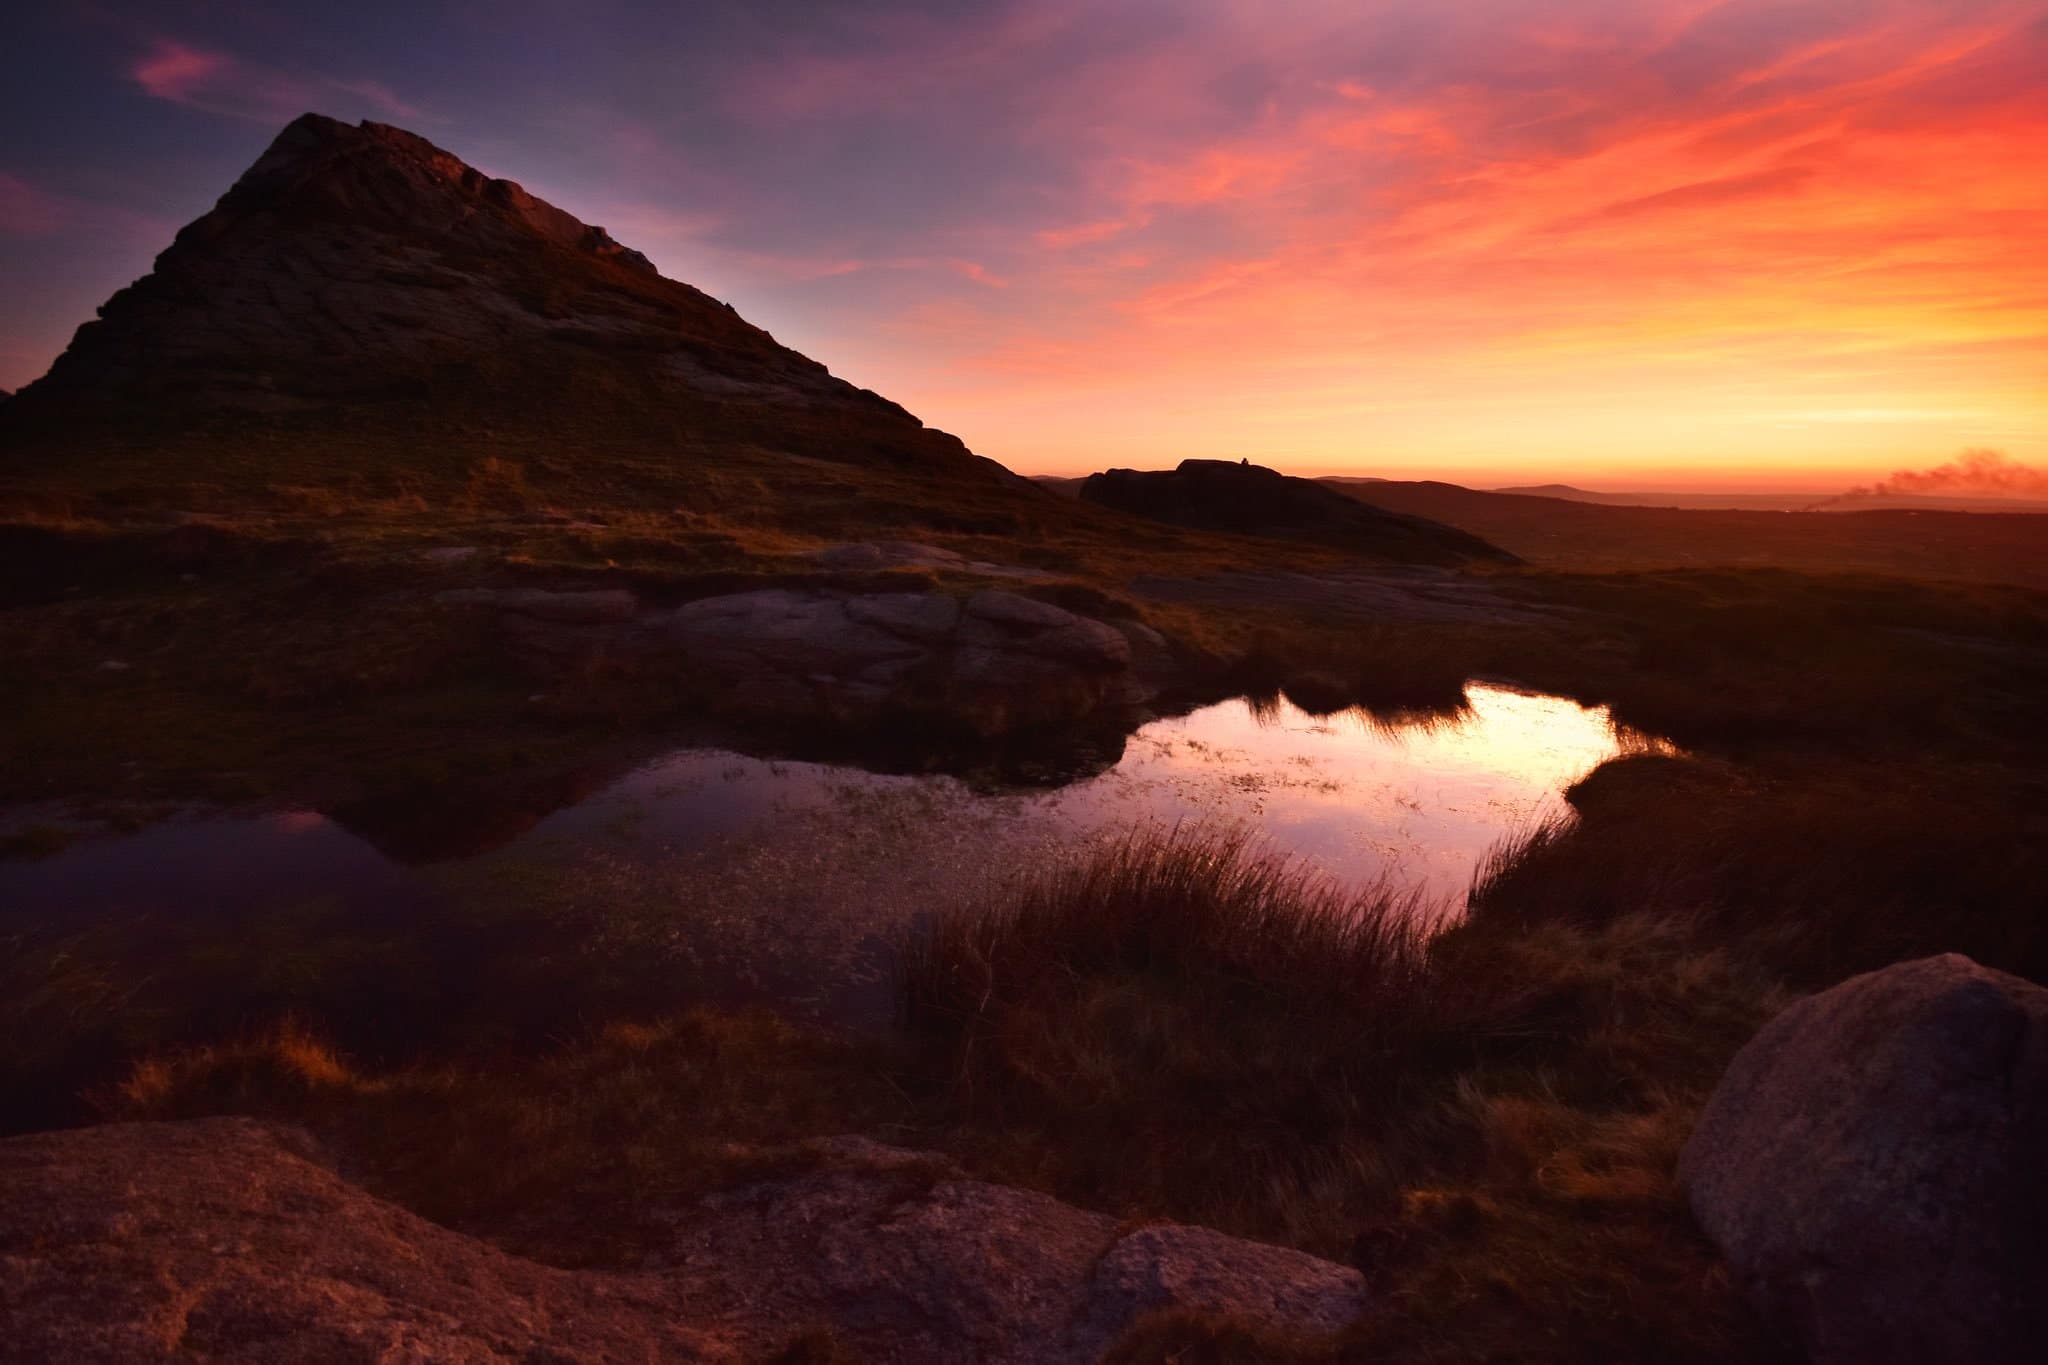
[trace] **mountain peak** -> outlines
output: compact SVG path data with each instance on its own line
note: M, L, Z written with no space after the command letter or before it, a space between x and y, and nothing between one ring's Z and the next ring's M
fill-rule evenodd
M712 451L734 444L837 461L980 466L954 438L929 430L897 405L838 379L695 287L662 277L645 256L508 180L489 176L426 139L398 127L305 114L288 125L209 212L180 231L147 276L112 296L49 371L6 405L9 428L18 434L119 426L154 439L167 430L248 419L332 420L412 431L463 424L577 431Z
M223 199L221 207L249 211L289 204L347 221L417 230L436 220L422 210L455 211L449 226L477 230L477 217L520 233L654 275L658 273L645 255L618 244L602 227L592 226L532 195L516 182L487 176L421 136L394 126L368 121L353 125L309 112L287 126Z

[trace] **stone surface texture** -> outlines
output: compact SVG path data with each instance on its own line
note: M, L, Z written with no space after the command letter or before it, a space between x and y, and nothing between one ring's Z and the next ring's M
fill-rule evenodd
M518 651L554 663L603 654L649 661L726 712L858 718L941 710L993 735L1026 726L1064 724L1150 700L1171 677L1175 661L1163 637L1137 621L1109 623L996 588L959 597L938 592L855 592L835 589L771 588L712 596L665 608L642 605L629 591L461 588L439 591L433 600L449 609L490 611Z
M1794 1004L1762 1029L1731 1063L1683 1153L1680 1176L1697 1217L1765 1315L1797 1335L1817 1363L2037 1361L2048 1327L2048 990L1950 953L1862 975Z
M0 1141L0 1359L94 1362L202 1359L226 1362L485 1361L732 1361L770 1359L801 1334L823 1330L860 1360L1042 1364L1095 1360L1146 1313L1180 1307L1309 1335L1338 1332L1366 1307L1366 1288L1357 1272L1295 1252L1169 1224L1129 1227L1039 1194L968 1180L942 1160L853 1138L822 1140L792 1154L789 1171L675 1210L673 1245L630 1270L556 1269L506 1254L382 1202L336 1175L304 1131L243 1119L210 1119L61 1131Z

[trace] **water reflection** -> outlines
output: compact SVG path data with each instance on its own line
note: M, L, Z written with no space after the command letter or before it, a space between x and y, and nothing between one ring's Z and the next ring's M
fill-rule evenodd
M1167 822L1190 819L1248 823L1274 845L1356 885L1388 875L1451 901L1461 894L1486 851L1500 838L1562 809L1561 791L1610 757L1654 744L1613 725L1604 709L1496 686L1472 685L1463 712L1392 723L1357 710L1317 718L1282 699L1259 707L1237 700L1148 726L1136 736L1123 763L1103 777L1047 797L1047 804L1071 821L1093 827L1138 818Z
M1475 867L1497 839L1561 808L1561 790L1611 756L1650 742L1617 732L1602 708L1475 684L1463 713L1395 726L1355 712L1317 718L1288 703L1227 702L1142 727L1113 769L1055 790L978 791L950 777L879 775L832 765L764 760L703 748L672 754L537 822L498 851L426 868L404 866L337 824L309 813L173 821L129 836L78 843L41 861L0 863L0 905L42 920L218 916L224 928L273 907L280 911L312 901L388 925L414 915L421 926L459 920L465 934L514 936L486 946L493 961L529 958L544 942L567 1009L644 1008L706 998L771 1000L834 1018L886 1017L889 944L904 924L951 906L995 896L1034 870L1138 823L1248 825L1274 847L1348 883L1392 877L1424 888L1446 912L1455 909Z

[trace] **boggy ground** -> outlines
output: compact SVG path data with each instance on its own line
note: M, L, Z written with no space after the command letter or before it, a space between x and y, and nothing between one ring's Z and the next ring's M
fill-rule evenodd
M2048 974L2042 931L2048 600L2019 587L1757 569L1583 573L1561 565L1419 581L1325 552L1115 524L1049 501L1044 524L939 526L906 512L904 535L1047 576L1010 587L1097 614L1129 611L1175 642L1187 697L1280 690L1309 708L1443 709L1477 673L1595 700L1685 751L1617 760L1573 790L1577 818L1502 851L1456 930L1426 945L1404 929L1396 893L1354 904L1237 846L1134 843L1093 864L1054 869L1017 905L966 907L912 945L897 1033L855 1040L767 1016L674 1008L627 961L592 951L602 926L544 920L435 926L283 919L233 943L189 941L174 924L70 939L15 920L5 926L10 1080L33 1075L43 1104L8 1117L15 1128L86 1117L251 1113L306 1121L391 1196L426 1215L556 1263L627 1264L658 1230L642 1214L728 1183L779 1144L848 1131L951 1153L969 1171L1124 1216L1170 1215L1356 1262L1377 1305L1343 1344L1279 1342L1232 1323L1167 1319L1120 1346L1124 1359L1736 1359L1770 1354L1677 1197L1671 1169L1694 1113L1732 1051L1783 1001L1872 965L1950 948L2037 980ZM136 805L194 797L331 802L488 789L615 760L694 722L687 694L643 677L591 675L547 690L433 606L428 588L475 583L619 584L680 599L742 585L875 582L810 557L843 537L804 501L786 519L594 501L535 467L500 461L431 487L282 489L174 523L192 497L18 499L9 552L6 796ZM1242 575L1361 576L1423 606L1336 618L1322 600L1244 597ZM267 979L267 1018L209 1013L209 979ZM950 569L891 570L881 580L958 593L982 581ZM1477 620L1426 608L1465 592L1499 606ZM843 539L897 527L868 503ZM418 551L471 545L480 552L449 564ZM63 833L22 835L21 857ZM759 744L814 740L763 729Z

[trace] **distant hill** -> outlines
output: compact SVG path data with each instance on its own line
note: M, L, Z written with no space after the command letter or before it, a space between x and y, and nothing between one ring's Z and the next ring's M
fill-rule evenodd
M1502 487L1490 491L1508 495L1551 498L1602 505L1679 508L1701 510L1791 511L1960 511L2006 513L2048 513L2048 501L1964 495L1830 494L1813 492L1753 493L1602 492L1553 483L1539 485Z
M1170 471L1111 470L1089 476L1076 491L1082 501L1174 525L1212 531L1309 541L1408 563L1455 564L1474 562L1514 563L1516 557L1478 537L1425 518L1371 508L1313 480L1289 476L1248 463L1189 458Z
M1686 508L1603 504L1521 493L1476 490L1441 481L1325 481L1333 490L1383 510L1432 519L1485 538L1536 565L1597 571L1712 566L1775 567L1814 572L1857 571L2019 583L2048 587L2048 527L2037 515L1903 509L1837 512Z
M1553 484L1502 487L1491 491L1507 495L1544 497L1604 505L1764 511L1771 510L1798 510L1811 507L1829 495L1797 492L1776 494L1637 492L1606 492L1582 489L1571 485Z

